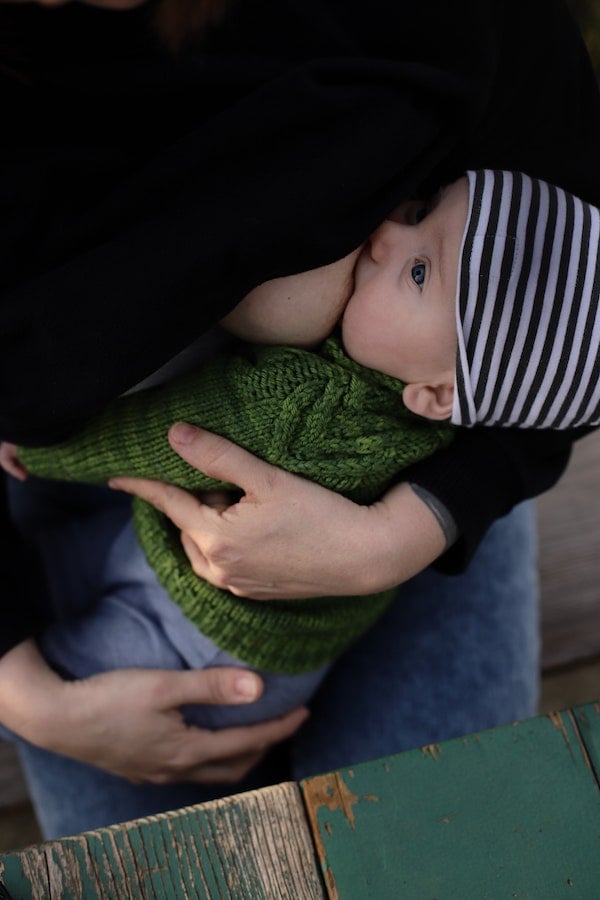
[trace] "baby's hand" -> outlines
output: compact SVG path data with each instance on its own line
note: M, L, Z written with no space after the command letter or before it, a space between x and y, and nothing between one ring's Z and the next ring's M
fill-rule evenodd
M17 455L17 445L7 442L2 442L0 445L0 465L4 471L21 481L27 480L27 471L20 462Z

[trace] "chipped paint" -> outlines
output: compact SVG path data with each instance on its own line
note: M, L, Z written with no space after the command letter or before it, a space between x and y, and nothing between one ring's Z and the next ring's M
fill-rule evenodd
M572 724L573 730L577 740L584 763L590 771L593 771L592 763L584 739L572 710L568 710L567 713Z
M335 882L334 876L326 861L326 854L318 819L319 810L324 806L331 811L341 809L353 830L355 826L353 805L358 802L358 797L350 792L342 778L339 774L334 772L312 778L303 784L303 795L318 858L326 883L330 900L339 900L339 896ZM331 835L331 824L326 823L324 827L326 832Z
M570 747L570 739L564 722L563 721L562 716L560 712L551 712L548 714L548 718L553 726L561 733L568 747Z
M576 719L572 710L568 709L562 713L558 712L549 713L548 717L555 728L560 731L570 752L572 752L571 742L569 736L563 716L564 715L572 725L572 731L580 750L585 765L593 772L593 769L590 757Z
M437 761L441 754L441 748L439 744L431 744L422 747L421 751L425 756L429 756L432 760Z
M359 796L355 794L349 789L340 772L334 772L311 778L303 783L303 794L307 812L309 818L317 855L330 893L330 900L337 900L338 896L333 874L327 865L325 848L323 842L323 836L319 820L319 812L323 807L332 811L341 811L351 829L355 830L355 819L354 806L361 801L373 803L379 803L380 799L377 795L371 794ZM333 832L333 827L330 821L324 821L321 826L327 835L331 836ZM354 771L348 770L348 775L354 778Z
M330 810L341 810L353 830L355 826L354 805L359 802L359 797L348 788L340 772L334 772L310 779L310 799L316 813L323 806Z
M325 870L326 882L329 896L330 900L339 900L339 894L337 890L333 873L331 869L328 868Z
M577 713L577 720L583 724L584 726L589 727L589 720L586 714L583 710L578 710Z

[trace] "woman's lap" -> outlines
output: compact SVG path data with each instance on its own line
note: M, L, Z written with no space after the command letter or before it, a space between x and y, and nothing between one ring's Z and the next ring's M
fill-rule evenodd
M25 484L13 483L10 493L11 510L33 553L40 557L47 579L49 603L58 618L41 635L38 642L46 659L66 677L85 678L106 671L132 667L177 670L228 666L254 668L221 649L194 626L159 583L138 542L132 522L129 498L107 489L78 484L65 484L30 478ZM213 729L252 724L280 716L307 702L323 679L327 667L294 675L253 669L263 678L264 690L257 703L236 706L214 705L187 706L185 712L187 723ZM99 492L104 494L104 505L98 505Z
M468 571L460 576L444 576L430 569L400 588L395 603L386 616L333 667L312 703L312 714L295 743L293 773L296 778L444 740L536 714L539 677L539 645L536 535L533 504L526 502L493 526L485 537Z
M198 803L205 802L232 794L262 787L266 784L286 780L290 775L285 761L272 757L252 772L243 782L232 785L206 785L185 783L165 786L147 784L138 786L96 768L41 749L25 743L19 743L17 747L28 786L29 791L44 838L49 840Z
M533 714L537 703L538 648L535 534L531 505L527 503L491 528L466 575L445 577L429 570L399 589L398 598L384 619L334 666L313 702L311 718L292 744L292 775L296 778L464 734ZM48 838L209 799L286 777L279 753L243 784L218 788L189 785L136 787L95 769L23 744L20 751L44 833Z

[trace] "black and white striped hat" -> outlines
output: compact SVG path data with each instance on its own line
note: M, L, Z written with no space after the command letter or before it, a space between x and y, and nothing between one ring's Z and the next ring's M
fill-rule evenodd
M600 424L600 211L563 190L520 173L484 170L467 173L469 184L469 209L460 260L457 294L458 349L452 422L462 426L485 425L507 427L560 429Z

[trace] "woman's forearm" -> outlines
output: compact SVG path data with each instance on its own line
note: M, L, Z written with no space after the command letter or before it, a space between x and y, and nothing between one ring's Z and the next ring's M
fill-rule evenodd
M368 590L375 591L401 584L416 575L436 560L445 549L447 539L441 524L432 510L413 490L408 483L403 482L390 489L379 502L370 508L376 518L373 524L373 531L369 544L370 551L368 571L373 579L373 586Z

